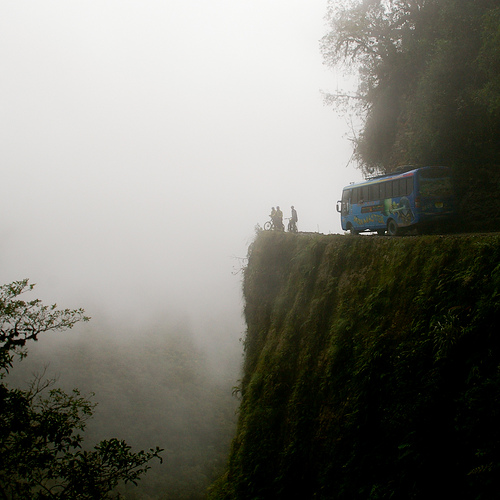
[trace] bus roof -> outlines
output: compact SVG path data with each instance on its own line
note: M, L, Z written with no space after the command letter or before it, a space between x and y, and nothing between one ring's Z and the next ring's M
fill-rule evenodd
M343 190L350 189L355 187L373 184L386 180L390 180L396 178L401 178L413 175L417 171L423 169L434 168L447 169L450 167L440 166L426 166L404 165L406 166L397 167L397 169L393 172L372 177L360 182L354 182L343 188Z

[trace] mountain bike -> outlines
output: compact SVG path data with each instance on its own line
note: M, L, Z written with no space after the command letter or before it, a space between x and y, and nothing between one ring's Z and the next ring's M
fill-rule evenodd
M297 233L298 231L296 222L291 219L292 218L287 218L287 220L289 220L287 228L288 232L292 232Z
M263 227L265 231L274 230L274 224L273 220L270 220L265 223Z
M285 225L281 224L281 227L276 227L274 221L271 219L264 224L264 230L268 231L269 230L277 230L284 231L284 226Z

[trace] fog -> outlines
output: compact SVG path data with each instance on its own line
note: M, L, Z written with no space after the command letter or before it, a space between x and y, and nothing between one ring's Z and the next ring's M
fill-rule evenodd
M3 178L1 245L3 283L28 276L49 299L78 304L92 311L97 305L116 317L147 318L153 309L185 309L196 316L239 310L239 279L231 274L241 263L257 223L264 224L272 206L280 205L288 217L290 204L297 206L300 231L341 232L335 204L343 185L356 177L353 167L345 168L351 154L346 121L323 104L321 90L332 90L343 82L322 64L318 41L325 32L326 0L221 1L82 1L4 2L0 8L0 57L2 62L1 127Z
M280 205L287 218L293 203L298 212L300 231L341 233L339 217L334 207L344 185L361 177L350 161L349 124L324 105L321 90L332 91L345 85L344 77L323 66L318 41L325 33L326 0L88 0L84 2L19 0L0 4L0 59L2 63L0 129L2 176L0 239L0 282L6 283L27 277L36 285L36 297L63 307L84 307L102 338L138 337L152 325L181 324L207 353L213 366L232 366L230 378L236 377L244 331L241 292L241 270L257 224L264 225L272 206ZM68 334L86 337L87 326Z

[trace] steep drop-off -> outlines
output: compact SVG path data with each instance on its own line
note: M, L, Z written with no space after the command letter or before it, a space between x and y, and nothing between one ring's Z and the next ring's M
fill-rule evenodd
M245 314L247 327L238 429L232 445L227 472L211 489L211 498L242 499L313 498L324 499L497 498L500 484L500 235L429 236L398 238L260 232L251 247L244 277Z

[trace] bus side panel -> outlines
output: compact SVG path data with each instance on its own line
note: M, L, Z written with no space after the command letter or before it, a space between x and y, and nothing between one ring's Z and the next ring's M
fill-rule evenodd
M377 231L375 230L385 228L386 224L383 213L383 201L381 202L367 202L356 205L353 211L354 226L360 230Z
M399 227L408 227L417 222L417 215L415 209L413 196L401 196L403 197L388 198L384 200L384 212L386 223L390 218L394 219Z
M385 229L390 218L394 219L397 223L399 227L406 227L415 223L416 219L415 210L410 197L399 197L395 198L386 198L377 202L370 202L353 204L349 203L341 218L342 229L347 231L349 222L356 229L360 231L376 231L381 229Z
M416 222L416 216L414 207L411 198L406 197L386 198L376 203L363 203L353 207L353 226L361 231L364 230L374 231L386 228L389 219L394 219L399 227L408 227Z

